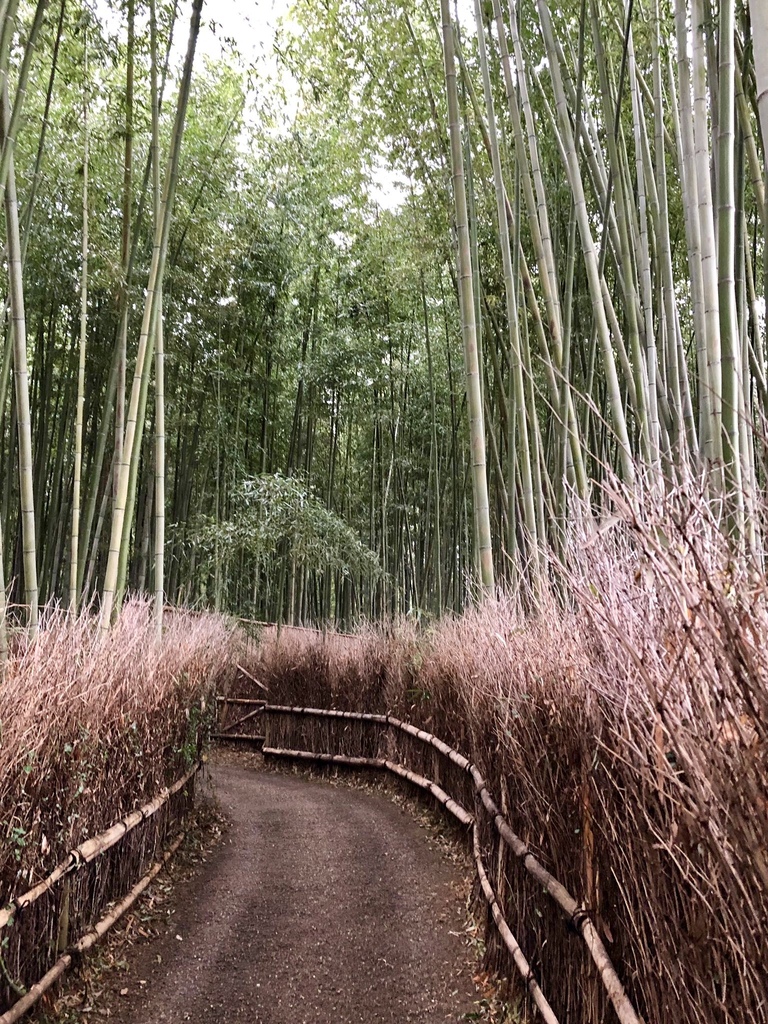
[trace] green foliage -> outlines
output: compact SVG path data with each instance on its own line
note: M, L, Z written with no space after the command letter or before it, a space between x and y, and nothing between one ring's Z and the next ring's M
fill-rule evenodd
M377 579L381 571L376 554L366 547L347 523L327 507L297 478L290 478L279 474L262 474L244 481L235 499L233 517L222 523L206 523L198 533L199 541L210 549L219 544L230 556L239 551L246 551L258 560L265 560L285 549L291 559L309 569L340 573L344 576L362 573Z

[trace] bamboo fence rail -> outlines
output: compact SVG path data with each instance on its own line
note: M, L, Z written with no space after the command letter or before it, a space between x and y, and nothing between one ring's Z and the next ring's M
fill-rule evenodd
M178 849L186 834L181 832L162 856L130 891L110 912L105 915L71 947L71 950L63 954L38 982L7 1011L0 1016L0 1024L15 1024L55 983L71 965L74 959L92 947L122 916L132 906Z
M11 924L16 913L34 902L53 887L57 882L102 854L121 840L139 824L155 814L173 795L181 790L199 769L199 761L173 785L165 789L154 799L125 817L100 834L85 841L70 852L65 860L55 867L49 875L29 890L9 902L0 912L0 930Z
M60 881L67 887L59 907L59 940L67 938L70 915L69 878L82 868L94 862L118 844L142 823L150 820L164 808L175 794L180 793L195 775L202 764L198 761L174 783L160 792L155 798L116 822L105 831L81 843L43 879L30 889L16 897L0 910L0 930L12 928L19 914L57 886ZM64 973L76 958L95 944L129 908L147 887L178 848L184 837L183 832L121 900L94 925L90 926L78 941L66 948L50 968L0 1016L0 1024L11 1024L21 1018Z
M501 939L545 1021L556 1024L557 1020L504 916L488 876L482 855L479 814L483 814L505 846L564 913L573 929L581 936L597 971L599 978L621 1024L642 1024L642 1020L629 999L590 915L590 909L576 900L566 888L545 868L523 840L516 835L496 804L481 773L466 757L434 735L389 715L267 704L263 710L265 722L264 755L301 760L387 770L429 792L464 825L473 829L473 851L480 886ZM431 748L470 778L475 795L475 816L441 786L387 756L368 757L314 750L294 749L285 744L286 719L303 718L349 725L355 722L380 727L379 749L386 754L392 730L406 735ZM280 745L273 741L278 730L283 733ZM330 745L331 738L328 732L320 738Z

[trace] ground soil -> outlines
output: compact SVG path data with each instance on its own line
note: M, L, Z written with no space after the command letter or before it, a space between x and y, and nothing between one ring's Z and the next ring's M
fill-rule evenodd
M431 842L410 813L382 793L329 785L325 780L253 769L240 763L217 763L211 773L215 794L229 823L222 842L210 853L200 871L177 887L173 912L157 938L131 949L124 969L112 972L102 1004L110 1020L122 1024L173 1024L187 1020L212 1024L240 1021L250 1024L407 1024L453 1024L478 1008L463 932L466 918L460 869Z

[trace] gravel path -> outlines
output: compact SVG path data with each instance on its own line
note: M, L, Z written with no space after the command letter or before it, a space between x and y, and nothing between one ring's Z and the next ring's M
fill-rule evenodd
M127 991L109 1017L120 1024L173 1024L186 1020L211 1024L240 1021L252 1024L351 1024L359 1022L454 1024L475 1005L465 945L459 934L464 914L458 894L458 871L430 844L414 819L384 796L308 779L228 765L214 768L214 782L220 805L232 824L224 840L195 877L180 887L168 933L131 952Z

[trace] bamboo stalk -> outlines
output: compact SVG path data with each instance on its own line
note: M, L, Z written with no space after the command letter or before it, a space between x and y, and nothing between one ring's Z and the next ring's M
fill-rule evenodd
M464 350L467 402L469 417L472 475L481 582L486 595L492 595L495 587L486 462L484 416L481 389L478 336L475 312L467 208L454 54L454 34L448 0L441 0L445 76L449 115L450 145L456 225L458 237L458 270L460 307Z
M240 725L241 725L259 715L263 713L263 707L257 707L256 709L247 713L232 723L223 728L222 735L230 730L235 728Z
M550 62L550 74L556 101L556 111L567 159L565 168L573 194L575 212L578 226L597 333L603 357L603 365L608 393L608 402L613 430L617 441L619 458L626 483L634 482L634 466L616 365L601 284L601 272L597 253L594 245L581 172L566 100L561 68L549 8L545 0L537 0L540 23Z
M134 452L134 442L140 429L139 412L148 364L148 358L155 341L156 319L159 312L158 296L162 286L171 220L178 180L180 151L189 95L193 64L203 0L193 0L188 46L179 92L162 200L162 216L155 225L152 258L127 420L122 454L118 466L118 485L113 506L113 520L102 599L101 620L102 633L109 631L118 591L121 552L124 541L124 523L129 502L129 492L132 463L138 459L138 450Z
M700 224L700 243L707 363L707 383L709 390L709 407L710 423L707 439L711 441L711 457L716 460L722 455L722 379L719 306L714 217L710 169L709 130L707 107L704 24L702 0L692 0L693 64L693 125L698 215Z
M480 848L478 830L476 825L473 830L473 846L476 869L484 896L489 906L498 931L541 1014L542 1018L549 1024L558 1024L558 1020L534 976L531 968L503 915L485 869Z
M88 44L87 31L84 31L84 70L85 82L83 94L83 167L81 265L80 296L80 324L76 411L72 514L70 554L69 606L72 613L76 613L79 600L78 577L81 509L81 487L85 398L86 357L88 312L89 196L89 140L88 117Z
M483 12L480 0L475 0L476 28L487 116L487 133L493 172L497 211L498 237L502 260L506 307L510 364L512 365L519 444L516 454L519 463L524 515L524 526L529 538L531 563L536 587L538 580L537 568L540 560L539 542L544 540L537 533L527 416L527 411L533 418L536 414L535 406L528 409L526 405L520 342L517 300L507 210L507 200L504 183L493 100L492 86L483 25ZM545 206L542 217L548 228ZM503 488L503 477L499 471L500 483ZM559 304L556 313L559 320Z
M26 328L17 194L14 161L11 154L4 197L6 220L7 252L13 347L13 370L15 389L19 451L19 487L21 511L25 597L28 608L29 635L34 639L38 628L38 606L39 600L37 566L37 552L33 473L34 467L32 446ZM4 84L0 98L0 130L6 147L10 146L7 85Z

